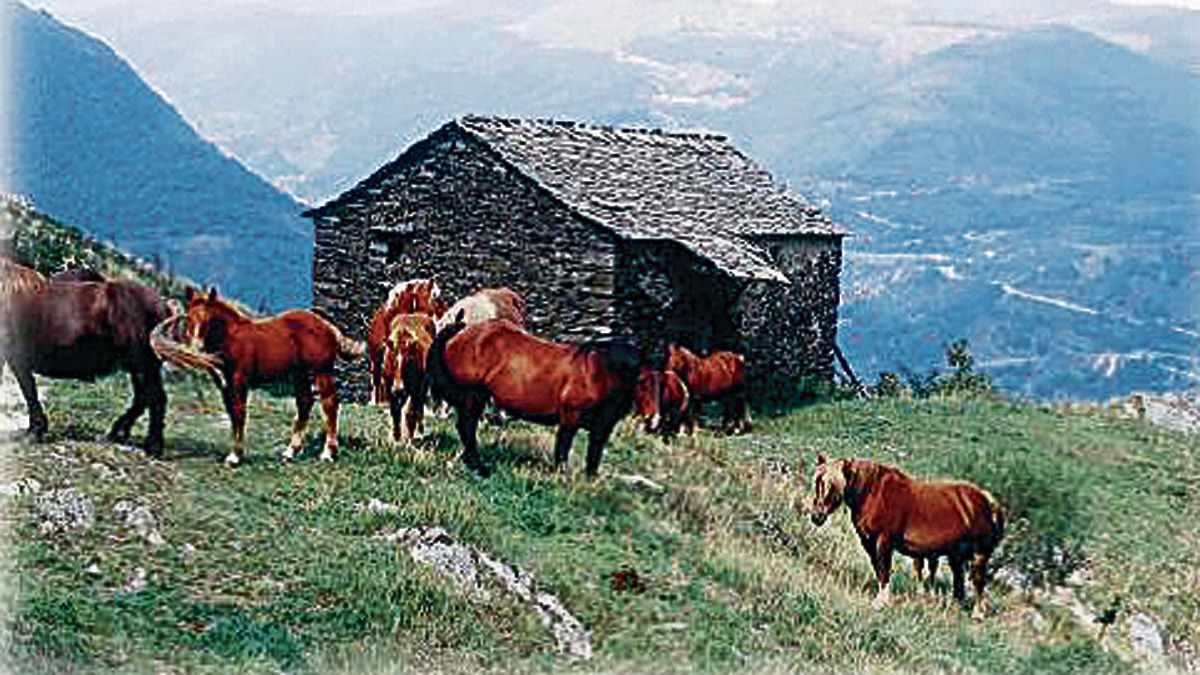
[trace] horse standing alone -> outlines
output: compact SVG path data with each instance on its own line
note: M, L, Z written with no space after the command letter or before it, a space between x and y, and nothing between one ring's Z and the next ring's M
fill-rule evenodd
M476 434L478 422L489 400L502 410L518 418L557 427L554 456L556 468L565 466L575 434L582 428L589 431L585 471L589 477L596 476L605 444L617 422L631 409L639 370L638 358L633 349L620 345L590 347L560 344L537 338L507 320L491 320L466 326L459 311L455 323L438 332L431 347L427 363L434 394L456 408L456 426L463 445L463 459L467 466L485 476L488 472L478 452Z
M30 433L40 442L49 427L36 390L35 373L49 377L89 381L122 369L130 374L134 392L133 404L113 424L107 437L114 442L127 443L137 419L149 407L150 421L143 448L150 457L162 455L166 396L161 379L161 362L150 345L149 334L166 316L165 306L155 291L131 280L105 281L95 272L68 272L50 279L9 260L0 267L3 278L0 290L0 356L13 372L28 408Z
M302 446L314 402L313 389L314 381L320 397L326 423L326 437L321 459L330 462L336 457L338 447L337 434L338 399L334 383L334 362L339 359L348 360L358 358L364 353L364 346L347 338L331 323L310 311L292 310L264 319L251 319L218 297L215 288L205 295L189 287L186 291L188 335L205 351L221 357L225 385L222 395L232 425L234 449L225 459L226 465L235 466L243 459L248 388L287 378L292 382L297 409L289 445L283 455L284 461L290 461Z
M893 550L912 557L917 566L922 560L930 562L930 587L939 555L947 555L953 574L953 596L960 601L965 599L964 570L968 563L975 594L974 618L982 619L986 609L985 586L988 560L1003 537L1006 514L1004 509L989 493L966 481L917 481L894 467L867 461L841 459L830 462L820 453L813 478L812 522L819 527L843 501L847 504L855 530L871 561L878 583L878 592L872 604L878 610L890 600L891 561Z

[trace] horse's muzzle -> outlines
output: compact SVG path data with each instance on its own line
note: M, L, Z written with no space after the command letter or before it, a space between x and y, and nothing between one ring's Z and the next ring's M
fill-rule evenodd
M815 511L810 514L810 518L812 522L815 526L821 526L827 520L828 514L823 513Z

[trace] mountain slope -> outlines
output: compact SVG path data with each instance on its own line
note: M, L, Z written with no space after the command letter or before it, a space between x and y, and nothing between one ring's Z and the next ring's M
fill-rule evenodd
M283 306L308 305L311 291L311 226L298 216L303 207L200 138L168 103L145 85L131 68L103 43L16 3L9 7L14 48L13 127L1 150L9 159L0 180L4 190L32 197L40 210L84 227L93 235L113 242L132 253L156 260L159 266L220 287L255 305Z
M1005 388L1041 396L1069 395L1102 398L1139 389L1185 389L1200 381L1196 361L1200 348L1199 280L1193 272L1200 257L1200 204L1193 195L1200 193L1200 117L1200 79L1076 30L1051 28L951 47L918 60L891 82L865 94L862 101L830 117L812 133L848 139L840 156L828 158L800 182L805 191L827 198L830 211L859 235L848 242L842 333L869 372L934 362L944 342L955 334L971 338L984 367L991 365Z

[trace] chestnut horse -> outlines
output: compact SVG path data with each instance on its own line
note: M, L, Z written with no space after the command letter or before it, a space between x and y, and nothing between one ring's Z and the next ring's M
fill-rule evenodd
M382 383L387 395L393 424L393 437L396 442L413 441L423 427L423 416L427 390L426 373L426 361L436 328L433 317L423 313L408 313L395 316L392 320L389 334L384 344L384 354L382 366Z
M986 491L966 481L917 481L895 467L866 461L847 459L828 461L822 453L818 458L813 480L812 522L819 527L843 501L848 505L852 523L871 561L878 583L878 592L872 604L878 610L890 600L891 561L893 550L912 557L918 571L923 560L930 562L930 588L938 556L947 555L953 574L953 596L960 601L965 600L964 569L969 564L975 595L973 618L982 619L986 610L985 586L988 560L1003 537L1006 515L1004 508Z
M387 297L374 314L368 328L367 339L368 368L372 378L374 403L381 404L388 400L387 393L382 381L382 365L384 357L384 344L389 335L392 318L403 313L421 313L428 314L436 318L442 315L446 308L440 297L442 292L434 279L413 279L397 283L389 292Z
M232 426L234 447L224 462L235 467L243 458L247 400L249 388L287 378L292 382L297 409L289 445L283 456L284 461L291 461L302 446L314 402L313 381L320 396L326 423L326 436L321 460L332 461L337 455L337 420L338 402L334 381L334 363L339 358L348 360L361 357L364 347L342 335L338 329L322 317L305 310L292 310L265 319L251 319L218 297L215 288L204 294L189 287L186 291L187 330L192 342L201 345L203 350L221 356L225 386L222 395Z
M525 319L526 307L524 298L514 291L506 287L481 289L453 304L439 320L437 327L439 331L449 326L453 321L450 317L459 317L464 324L469 325L495 319L503 319L511 322L521 329L526 328Z
M29 413L29 432L40 442L48 429L48 422L38 397L34 374L89 381L122 369L130 374L134 392L132 405L113 424L107 436L111 441L127 443L137 419L149 407L150 421L143 448L149 456L161 456L166 398L162 383L161 363L150 344L149 336L154 327L166 317L166 309L155 291L138 283L124 280L106 281L96 273L71 271L50 279L8 260L2 264L3 280L0 286L0 363L7 363L19 384ZM100 279L96 281L77 281L73 279Z
M716 351L706 357L701 357L681 346L669 345L666 370L674 371L685 383L693 403L683 420L689 435L694 434L697 410L704 402L721 401L723 408L723 430L728 433L750 432L751 422L746 399L744 356L728 351Z
M488 472L478 453L476 437L477 424L489 400L502 410L518 418L557 427L554 456L556 468L563 469L578 429L589 430L585 472L590 478L597 474L605 444L618 420L630 411L639 370L636 351L623 345L579 346L554 343L531 335L510 321L500 319L465 325L461 310L451 325L437 333L427 362L434 393L456 409L456 427L463 445L463 459L467 466L486 476Z
M676 373L670 370L660 371L646 367L642 367L635 392L634 415L642 421L644 430L648 433L660 435L665 442L669 442L678 432L681 423L688 410L689 394L686 386Z

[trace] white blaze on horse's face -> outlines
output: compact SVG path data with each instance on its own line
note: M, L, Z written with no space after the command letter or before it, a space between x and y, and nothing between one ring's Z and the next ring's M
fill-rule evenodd
M819 460L813 479L813 499L810 511L812 523L818 526L822 525L831 513L841 504L843 492L845 487L845 479L843 471L843 460L838 460L827 464L822 456Z

